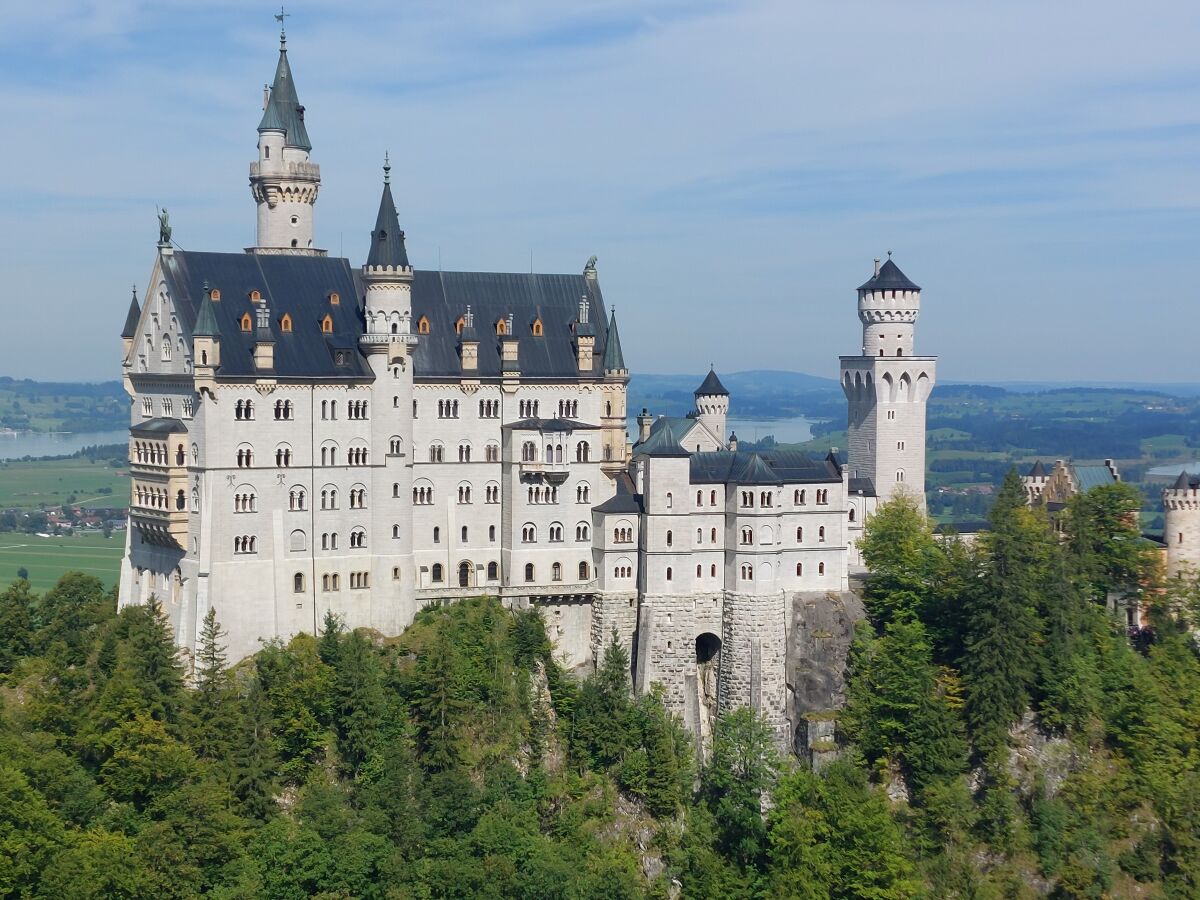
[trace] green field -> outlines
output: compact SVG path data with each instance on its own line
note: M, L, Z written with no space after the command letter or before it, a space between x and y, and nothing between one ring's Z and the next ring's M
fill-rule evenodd
M124 549L125 532L116 532L108 540L100 533L88 533L74 537L58 537L46 538L16 532L0 534L0 589L16 579L19 567L27 569L32 587L41 593L52 586L65 571L76 570L99 577L108 588L116 582Z
M93 462L83 458L37 461L9 461L0 463L0 509L54 507L65 503L68 497L74 495L78 504L93 504L99 506L127 507L129 500L129 481L126 471L111 468L105 460ZM111 493L102 493L107 488Z

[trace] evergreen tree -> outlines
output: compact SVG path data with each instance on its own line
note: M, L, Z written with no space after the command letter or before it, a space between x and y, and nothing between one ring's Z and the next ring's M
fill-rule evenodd
M189 723L190 743L200 758L226 762L242 717L236 687L226 667L225 649L222 640L225 635L216 619L215 609L211 608L203 620L199 645L196 656L195 689L189 699Z
M916 614L928 602L935 576L941 565L939 548L917 498L901 492L892 500L882 505L867 522L859 547L871 575L866 584L864 600L872 620L880 627L901 611Z
M28 580L20 579L11 584L0 596L0 674L12 672L20 660L33 650L33 612L37 597L32 593Z
M356 772L379 742L385 713L385 702L378 659L373 646L356 631L343 639L338 653L334 683L334 719L339 754L350 772Z
M341 640L344 630L342 619L331 611L327 610L323 618L321 634L318 644L318 651L321 661L332 667L336 666L340 650Z
M762 814L764 801L773 788L782 764L775 747L773 730L762 717L743 707L719 717L715 728L711 758L703 773L703 789L717 826L719 845L728 856L743 868L753 868L761 865L766 851L766 826Z
M985 576L964 598L964 652L959 664L967 694L966 715L975 744L986 753L1006 742L1008 727L1020 717L1028 705L1039 662L1040 631L1036 611L1047 583L1052 555L1056 549L1053 537L1043 517L1027 507L1025 489L1015 470L1010 470L992 508L990 520L991 530L981 538L987 557Z
M462 675L462 666L455 646L443 632L439 631L424 655L418 658L415 673L416 684L413 705L418 748L426 765L435 770L451 767L458 761L460 754L458 730L460 717L467 707Z
M249 682L247 694L241 708L242 718L238 728L234 731L229 752L231 787L244 815L252 820L265 821L274 813L275 775L278 765L270 730L270 711L267 696L256 678Z

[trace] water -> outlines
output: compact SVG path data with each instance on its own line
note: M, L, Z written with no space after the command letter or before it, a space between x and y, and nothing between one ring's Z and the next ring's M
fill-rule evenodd
M726 423L726 430L737 434L740 441L757 441L769 435L774 436L777 443L801 443L812 439L811 425L814 421L802 416L788 418L768 419L727 418ZM629 437L636 443L638 431L637 419L631 417L628 422Z
M1182 471L1186 471L1190 473L1200 473L1200 460L1194 460L1186 463L1176 463L1154 467L1148 470L1147 474L1151 476L1168 477L1177 477Z
M106 431L50 434L42 433L0 433L0 460L19 459L28 456L36 457L45 456L63 456L72 454L86 446L112 444L126 445L130 437L127 429Z

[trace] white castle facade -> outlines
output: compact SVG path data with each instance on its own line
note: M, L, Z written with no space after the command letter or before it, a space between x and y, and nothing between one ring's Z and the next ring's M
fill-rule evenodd
M142 305L133 299L123 333L125 386L130 395L131 526L118 589L122 606L160 598L184 653L195 651L203 618L211 607L227 633L232 660L256 652L262 641L317 631L327 610L356 626L396 635L425 604L481 595L540 610L560 654L571 667L593 664L614 632L630 652L637 689L661 682L671 703L700 733L714 711L750 704L784 728L788 713L787 638L796 604L846 590L863 521L901 485L923 498L925 401L934 383L935 358L914 356L912 337L921 294L889 258L858 291L863 353L840 361L849 407L849 460L740 450L725 428L730 397L713 371L696 392L696 410L686 418L639 416L637 441L627 440L627 370L613 313L605 304L593 258L578 276L424 271L410 265L386 168L382 196L365 263L358 268L315 247L313 212L321 182L282 40L277 70L263 116L250 181L259 214L256 245L240 253L203 253L176 249L164 227Z

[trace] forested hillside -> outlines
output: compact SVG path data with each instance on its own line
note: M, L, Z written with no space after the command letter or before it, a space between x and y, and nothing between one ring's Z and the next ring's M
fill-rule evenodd
M161 612L154 606L115 613L113 598L88 576L70 575L41 597L17 581L0 598L0 895L54 897L802 897L806 898L1195 897L1200 891L1200 661L1178 618L1196 612L1194 584L1154 594L1156 627L1129 638L1104 609L1106 591L1140 584L1150 563L1126 524L1131 498L1124 486L1100 489L1074 501L1061 542L1010 479L995 505L992 533L976 548L936 542L915 507L902 501L883 510L871 523L865 550L875 572L866 597L870 613L852 652L848 705L839 722L841 757L817 774L776 750L770 729L744 709L719 720L709 763L699 764L688 737L655 696L631 696L628 657L613 643L595 675L579 682L557 667L540 618L485 599L426 609L400 639L346 632L329 616L321 635L268 646L231 670L223 656L220 623L207 619L193 687L186 687Z

